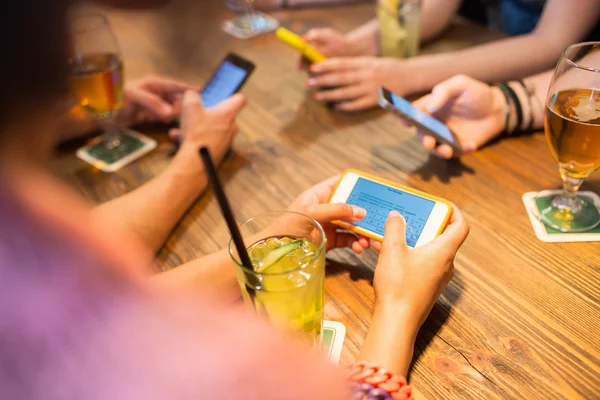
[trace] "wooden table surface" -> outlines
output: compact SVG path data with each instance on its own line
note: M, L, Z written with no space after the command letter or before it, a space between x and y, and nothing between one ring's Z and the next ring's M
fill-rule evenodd
M363 170L451 200L461 208L472 226L471 235L457 257L455 277L437 303L419 335L411 378L413 386L430 399L600 399L600 247L598 243L546 244L536 239L521 200L522 193L561 186L558 170L541 134L501 141L459 161L446 162L429 156L421 147L413 134L393 116L377 110L351 115L331 111L313 100L303 84L304 74L295 70L296 54L269 34L245 42L228 36L219 29L221 21L231 16L218 1L180 0L154 10L108 11L122 48L128 80L150 73L165 74L202 84L230 49L256 62L257 69L244 90L250 102L239 118L240 131L235 141L234 153L220 169L239 221L269 210L283 209L302 190L350 167ZM367 332L374 298L371 282L377 255L371 252L359 257L341 250L330 252L326 285L326 317L346 324L347 332L342 361L353 361ZM159 149L116 174L104 174L77 160L70 150L57 159L57 168L92 201L102 202L124 193L155 176L168 164L171 145L167 143L164 127L149 132L161 142ZM228 234L211 191L205 193L185 216L157 257L159 266L166 270L226 246ZM331 25L344 32L374 16L373 6L362 5L318 10L301 10L273 13L285 25L300 33L311 27ZM459 48L496 37L481 28L459 24L441 41L425 51ZM583 187L600 193L600 177L597 172Z

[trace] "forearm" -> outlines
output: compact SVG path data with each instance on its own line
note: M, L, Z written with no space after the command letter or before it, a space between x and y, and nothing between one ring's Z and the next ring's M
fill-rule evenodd
M436 84L457 74L464 74L486 82L506 81L523 77L554 65L562 47L548 45L530 35L503 40L459 51L430 55L421 56L406 60L399 60L398 69L399 74L391 79L392 83L398 87L405 94L431 90ZM408 73L411 79L405 79Z
M352 47L352 55L357 56L377 56L379 52L377 36L379 35L379 20L374 19L357 28L346 35L346 38Z
M103 219L118 228L126 230L132 233L149 248L156 252L160 249L175 225L207 186L207 180L198 154L190 147L182 147L166 170L160 175L132 192L103 204L94 210L95 217Z
M227 248L217 252L174 268L174 269L156 275L151 278L151 283L158 291L180 293L187 291L194 294L199 294L225 304L230 304L235 302L241 298L241 292L237 281L236 272L237 267L230 257Z
M414 346L419 327L408 311L404 311L402 307L398 307L391 305L383 305L375 307L370 327L359 356L359 360L365 360L374 362L392 372L405 376L407 375L412 359L414 351Z

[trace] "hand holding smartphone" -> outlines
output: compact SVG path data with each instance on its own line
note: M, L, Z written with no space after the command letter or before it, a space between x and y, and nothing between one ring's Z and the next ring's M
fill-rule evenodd
M330 203L344 203L358 206L367 210L366 218L355 223L349 223L338 221L334 222L336 225L378 241L383 241L384 229L388 214L394 210L400 212L406 220L406 239L409 247L418 247L428 243L443 232L449 221L453 211L452 205L446 200L355 170L347 170L340 179L330 198Z
M454 155L462 153L462 147L458 138L446 125L437 119L413 106L410 102L398 95L380 86L378 90L379 103L381 107L392 112L413 124L423 131L435 138L437 142L450 145L454 151Z
M230 52L225 58L204 87L200 92L203 104L205 108L212 108L228 98L240 90L248 79L256 67L252 62L240 56Z

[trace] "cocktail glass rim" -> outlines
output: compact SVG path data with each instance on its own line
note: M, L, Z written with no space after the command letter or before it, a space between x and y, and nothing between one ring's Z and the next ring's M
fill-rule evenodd
M576 68L586 70L590 72L600 73L600 68L596 68L584 65L581 64L573 60L568 56L567 57L567 52L573 49L586 46L598 46L598 50L600 51L600 41L590 41L586 42L576 43L569 46L564 50L561 56L566 62L570 64Z
M245 225L261 217L278 214L280 215L291 214L305 218L314 224L320 233L323 239L316 254L312 256L310 260L294 269L285 271L286 272L263 274L247 267L241 263L238 256L236 256L236 250L232 238L230 238L228 246L229 255L235 263L246 271L258 275L278 276L285 275L301 270L310 265L322 255L326 248L327 237L326 237L325 232L321 224L313 218L300 212L283 210L285 211L274 211L262 213L248 219L238 226L241 232Z

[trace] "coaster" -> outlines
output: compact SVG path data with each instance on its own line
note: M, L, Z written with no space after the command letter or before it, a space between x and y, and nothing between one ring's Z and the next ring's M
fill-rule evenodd
M239 39L247 39L275 30L279 25L279 21L276 19L261 12L255 12L250 15L243 15L235 19L226 21L223 23L222 28L225 32Z
M323 347L329 359L336 364L339 364L341 354L346 333L346 328L341 322L329 321L325 320L323 323L323 330L322 334L323 340Z
M125 145L122 149L116 150L107 149L103 143L103 139L101 135L87 145L77 150L76 156L84 161L105 172L114 172L141 157L157 147L157 141L142 134L128 129L120 129L120 135L121 142Z
M585 232L566 233L547 226L536 216L539 215L539 204L536 200L537 192L528 192L523 195L522 199L528 214L531 223L538 239L542 241L551 243L560 242L583 242L600 241L600 225L589 231ZM595 192L584 191L579 193L592 199L596 205L600 210L600 198ZM544 192L549 195L560 194L562 190L549 190Z

